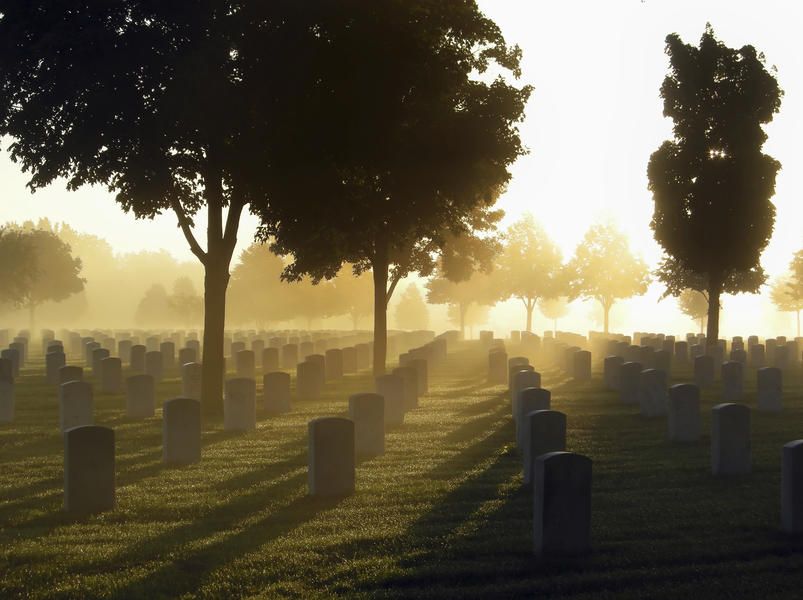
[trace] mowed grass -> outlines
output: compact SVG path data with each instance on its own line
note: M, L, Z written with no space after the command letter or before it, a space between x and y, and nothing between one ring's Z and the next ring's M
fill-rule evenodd
M126 420L124 395L95 394L96 422L116 430L117 510L81 519L62 512L63 454L55 389L45 383L40 364L33 364L17 382L17 422L0 427L0 598L230 598L234 597L497 598L526 597L573 598L725 598L802 597L803 541L779 533L781 447L789 441L803 437L803 378L800 371L785 376L785 410L780 416L752 412L753 474L719 479L710 475L709 446L710 407L719 402L717 387L704 393L704 438L698 444L674 445L667 442L665 419L645 420L603 388L599 372L589 384L569 383L556 368L536 363L553 395L553 408L568 413L568 448L593 458L593 554L579 559L538 562L532 556L532 494L521 485L521 466L505 387L486 385L486 355L467 343L431 374L431 389L401 427L386 433L386 455L358 462L356 495L323 501L306 496L307 422L317 416L346 414L348 394L373 389L369 373L347 377L328 388L322 400L296 402L292 414L272 418L260 412L257 432L234 435L213 427L204 431L203 462L184 468L167 468L161 464L161 411L146 421ZM170 378L157 388L160 401L179 394L180 381ZM748 370L745 402L755 407L755 371ZM676 372L674 381L689 381L689 372Z

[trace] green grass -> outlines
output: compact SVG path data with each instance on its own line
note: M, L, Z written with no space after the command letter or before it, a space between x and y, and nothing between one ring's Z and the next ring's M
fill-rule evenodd
M509 598L518 596L559 598L667 598L800 597L803 542L778 532L781 446L803 436L803 376L786 376L785 412L779 416L753 412L753 474L744 477L717 479L710 476L708 436L696 444L673 445L666 442L665 419L645 420L602 388L599 374L585 385L564 381L556 370L544 369L544 385L553 390L553 408L568 413L568 447L594 459L592 555L581 559L538 562L531 555L531 495L521 484L521 459L516 449L506 389L486 384L484 354L463 347L431 375L431 390L401 428L387 432L385 456L358 463L356 495L326 502L306 496L306 424L312 417L345 413L348 394L372 389L369 374L350 376L330 388L321 400L295 403L292 414L270 418L260 412L257 432L235 435L213 428L204 432L203 462L186 468L167 468L161 464L161 412L144 422L125 419L124 396L96 394L96 422L116 430L118 508L112 512L79 519L62 512L62 447L55 390L46 384L37 364L17 381L17 422L0 427L0 597L61 598L124 597L140 598L319 597ZM711 406L718 402L717 388L704 393L704 432L709 430ZM160 400L177 395L181 386L175 378L159 385ZM747 403L754 406L754 371L747 372ZM688 373L676 373L676 381L688 380Z

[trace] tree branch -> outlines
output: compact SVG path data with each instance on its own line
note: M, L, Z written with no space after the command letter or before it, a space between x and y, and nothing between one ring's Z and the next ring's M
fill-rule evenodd
M386 294L386 307L389 302L394 292L397 285L401 278L401 271L398 271L394 276L390 286Z
M190 222L183 208L177 199L171 199L171 206L178 219L178 223L184 235L190 246L191 251L199 260L202 264L206 264L207 255L200 246L192 231Z
M245 203L233 200L231 201L227 215L223 239L225 247L231 252L232 252L236 244L240 219Z

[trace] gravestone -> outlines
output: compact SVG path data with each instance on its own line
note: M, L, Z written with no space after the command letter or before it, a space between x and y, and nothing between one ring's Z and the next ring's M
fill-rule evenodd
M236 358L237 354L242 351L246 349L246 344L242 341L236 341L231 343L230 349L229 356Z
M385 400L383 396L375 393L362 393L349 396L349 417L354 422L355 451L358 456L376 456L384 454L385 442Z
M319 364L314 362L305 361L300 363L296 367L296 394L301 399L315 399L319 398L322 392L322 378L323 378Z
M774 367L765 367L757 370L757 407L759 411L776 412L782 411L782 402L783 374L780 368Z
M579 350L573 354L573 363L574 361L572 372L573 379L577 381L589 381L591 378L591 352L584 350Z
M714 358L708 354L695 357L694 362L694 380L696 385L701 388L706 388L712 386L714 382Z
M766 366L766 362L765 349L764 345L757 343L749 347L749 359L750 365L754 368L762 368Z
M418 407L418 376L416 370L412 367L398 367L392 371L392 375L398 376L403 380L404 400L405 411L411 410Z
M699 387L692 384L679 384L670 386L668 404L668 429L670 442L693 442L699 440L701 432L700 397Z
M133 346L133 342L130 340L121 340L118 344L118 354L122 362L126 365L130 365L131 359L131 350Z
M69 381L83 381L83 368L76 366L67 365L60 368L58 376L58 384L60 385Z
M8 381L13 382L15 375L13 361L9 358L0 358L0 379Z
M311 420L308 426L308 482L309 494L313 496L339 496L351 494L355 491L355 431L354 422L348 419L336 417L328 417Z
M122 363L119 357L108 357L100 360L100 369L101 391L105 393L110 393L115 394L120 392L122 387Z
M541 388L541 377L540 373L533 371L519 371L514 374L511 389L511 414L515 420L518 428L518 414L519 416L518 405L520 391L526 388Z
M17 354L18 369L24 367L26 364L27 357L26 354L26 347L24 343L18 342L14 342L9 345L9 349L16 352Z
M642 366L639 362L624 362L621 366L619 372L619 396L622 403L636 405L640 403L640 382Z
M180 369L184 365L197 362L198 359L196 351L193 348L185 347L178 350L178 364Z
M262 355L262 369L263 373L268 373L277 371L280 369L279 350L274 347L264 348Z
M357 372L357 352L355 347L351 346L342 349L342 356L343 374L352 374Z
M310 354L307 358L305 362L313 363L316 367L316 371L319 377L319 385L321 390L323 390L325 386L325 377L326 367L325 356L321 354Z
M750 409L744 405L728 403L724 403L712 407L711 452L712 471L714 475L734 475L750 473L751 468Z
M655 352L653 359L653 368L657 370L662 371L667 374L671 373L672 363L672 354L665 350L659 350Z
M159 350L161 354L163 372L168 372L174 369L176 365L175 344L171 341L164 341L159 346Z
M69 429L76 427L93 424L93 392L92 387L88 382L80 381L69 381L60 385L59 394L60 416L60 430L64 432Z
M146 351L148 352L155 351L159 351L160 338L157 336L148 336L145 341Z
M496 385L507 384L507 354L501 349L496 348L488 353L488 383Z
M566 434L567 418L565 414L560 412L546 409L533 411L525 414L522 421L523 425L522 429L524 433L522 450L523 456L523 484L532 486L534 479L534 465L537 458L542 455L553 452L566 450Z
M128 418L137 419L149 418L154 416L156 403L155 396L155 383L153 377L147 374L136 374L126 378L126 411Z
M130 366L132 371L139 372L145 372L145 363L146 347L143 345L137 344L131 347Z
M730 354L730 360L745 365L747 364L747 352L743 349L733 349Z
M150 351L145 353L145 365L144 372L149 375L153 376L155 382L159 382L163 379L164 368L162 356L160 351Z
M409 366L416 370L417 377L417 389L420 396L428 393L428 360L421 358L415 358L410 360L407 366Z
M201 363L192 362L181 365L182 389L182 397L200 401L202 389L202 367Z
M291 380L290 374L279 371L275 372L267 373L263 375L263 404L265 411L271 414L282 414L291 411L291 394L290 392Z
M551 408L551 395L550 391L542 388L530 387L526 387L519 392L517 404L517 412L515 416L516 426L516 441L519 448L523 448L525 444L525 439L526 433L524 423L524 419L529 413L537 411L548 410Z
M253 351L249 350L239 350L235 356L235 370L238 378L255 378L255 356Z
M281 365L283 369L295 369L298 363L298 346L294 344L284 344L281 349Z
M667 377L666 372L656 369L646 369L641 372L639 382L639 399L641 415L648 418L653 417L663 416L667 414L668 393L667 392Z
M262 369L262 362L263 354L265 347L265 342L260 339L256 339L251 342L251 350L254 354L255 359L256 363L256 368Z
M782 455L781 518L782 530L789 534L803 534L803 440L797 440L783 445Z
M199 401L188 398L174 398L163 402L163 461L168 464L183 465L199 462L201 458L201 406Z
M115 435L112 429L99 426L85 425L67 429L64 433L64 508L66 512L83 514L96 513L114 509L115 503Z
M399 375L381 375L375 379L376 393L384 398L384 416L386 425L393 427L403 425L405 413L404 380Z
M545 557L586 554L590 550L592 461L584 456L568 452L551 452L540 456L535 460L534 471L534 554L539 557Z
M45 358L46 368L46 377L48 384L55 385L59 383L59 369L66 365L66 355L62 352L52 352L47 354Z
M0 422L5 423L10 423L14 421L15 391L13 380L9 378L0 377Z
M189 349L194 350L196 359L192 362L197 362L201 357L201 352L200 341L196 339L188 339L184 345Z
M734 361L729 361L722 364L723 401L727 403L739 402L743 397L743 367L742 363Z
M619 379L621 367L624 362L622 356L612 355L604 358L603 367L604 380L606 388L610 390L617 390L619 385Z
M224 430L231 431L251 431L256 429L256 383L253 379L240 377L228 380L225 384L224 407Z
M325 377L327 381L337 380L343 376L343 359L342 350L338 349L328 349L325 354Z
M675 361L679 364L684 365L688 363L689 357L689 352L688 343L684 341L676 341L674 347L674 355Z
M104 348L97 348L92 351L91 360L92 376L97 379L100 379L101 375L101 361L105 359L110 357L110 351Z
M366 343L362 343L355 346L357 365L357 370L360 371L366 370L370 368L370 346Z

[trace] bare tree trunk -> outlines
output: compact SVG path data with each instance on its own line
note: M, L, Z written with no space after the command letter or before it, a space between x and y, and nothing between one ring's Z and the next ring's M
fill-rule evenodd
M713 348L717 346L719 337L719 324L720 298L722 290L722 283L720 277L709 274L708 302L708 315L706 337L706 348Z
M211 257L205 273L204 290L204 322L202 358L202 408L205 417L217 418L223 414L224 340L226 293L229 275L227 262L216 260Z
M526 331L530 334L532 331L532 318L533 312L535 305L535 301L528 298L526 302Z
M604 315L604 333L607 334L609 333L610 309L611 311L612 304L604 301L602 303Z
M387 291L388 273L388 265L387 248L382 251L378 248L372 264L372 271L374 286L374 330L373 334L374 344L373 375L379 376L384 374L387 355L387 309L388 295Z

